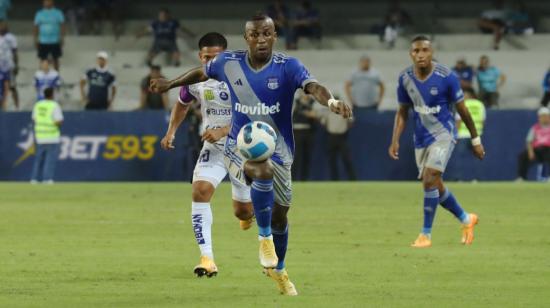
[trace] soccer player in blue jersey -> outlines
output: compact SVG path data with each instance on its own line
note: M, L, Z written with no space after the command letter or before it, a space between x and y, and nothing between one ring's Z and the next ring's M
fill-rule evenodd
M292 108L294 93L300 87L310 94L322 105L329 106L330 110L347 118L352 116L351 108L345 103L334 98L328 89L317 82L299 60L281 53L273 53L273 45L277 38L273 19L259 13L246 23L244 38L248 46L248 51L225 51L202 67L196 68L173 80L157 79L151 81L151 91L162 92L175 87L197 83L210 78L225 82L228 86L231 94L233 116L230 130L225 146L225 152L228 168L237 177L251 184L251 197L259 230L260 252L260 263L266 270L267 274L277 282L281 294L290 295L297 295L296 288L289 279L284 266L288 240L288 229L287 214L290 207L292 194L291 185L291 166L293 159L294 143L292 125ZM236 139L241 127L252 121L262 121L271 125L278 134L276 149L271 159L261 162L244 161L236 149Z
M399 159L399 139L405 127L409 111L412 107L414 113L415 129L414 136L416 161L419 171L419 176L422 180L424 189L424 222L422 231L411 246L421 248L431 247L431 235L432 225L438 204L445 208L458 218L462 224L462 243L467 245L471 244L474 238L474 227L478 222L478 215L464 211L454 196L446 187L443 182L442 177L456 142L456 130L453 113L453 107L458 112L463 122L470 132L474 155L480 159L484 158L485 152L473 121L464 103L464 99L458 77L448 67L432 61L433 49L430 40L424 36L417 36L411 41L410 54L413 65L403 71L400 75L397 89L399 108L396 114L391 145L389 149L389 156L395 160Z

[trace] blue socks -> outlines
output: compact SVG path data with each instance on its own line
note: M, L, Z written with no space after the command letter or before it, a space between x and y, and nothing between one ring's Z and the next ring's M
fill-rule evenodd
M283 231L274 229L273 232L273 236L274 244L277 256L279 261L276 267L277 270L281 270L284 269L285 265L284 261L286 254L288 242L288 232L289 226L288 223Z
M267 180L254 179L251 188L251 197L258 227L260 236L267 237L272 234L271 225L272 212L274 200L273 185L273 179Z
M468 213L463 210L452 193L447 189L446 189L444 194L443 195L439 200L440 205L449 211L456 217L464 224L468 224L469 222L469 217Z
M424 195L424 223L422 233L427 235L431 235L431 230L437 207L439 203L439 193L437 188L433 189L425 190Z
M284 269L285 265L284 261L286 254L288 242L288 224L281 230L276 229L272 230L271 227L272 212L274 203L273 180L264 180L254 179L251 188L251 197L253 205L260 236L267 237L272 235L277 256L279 261L275 269L280 270Z

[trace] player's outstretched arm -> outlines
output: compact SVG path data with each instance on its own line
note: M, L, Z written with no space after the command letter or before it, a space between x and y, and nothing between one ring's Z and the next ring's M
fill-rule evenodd
M462 121L466 126L470 133L472 142L473 150L474 155L481 160L485 157L485 151L483 146L481 142L481 138L479 136L472 118L464 102L465 101L461 101L456 104L456 109L461 118Z
M408 119L409 110L409 106L404 104L400 104L395 116L392 138L391 144L388 151L390 157L395 160L399 160L399 141Z
M352 108L341 100L334 99L332 95L328 89L322 85L316 82L312 82L307 84L305 88L305 92L312 95L318 102L325 106L328 106L332 112L338 114L347 119L353 117Z
M169 124L167 131L165 135L161 141L161 145L162 149L166 150L170 150L174 149L173 141L177 130L185 118L189 109L190 104L184 105L180 103L176 103L173 108L171 114Z
M202 66L190 70L178 77L174 79L170 80L163 78L151 79L150 84L150 91L154 93L162 93L167 91L173 88L186 85L190 85L194 84L208 80L208 77L204 71L204 69Z

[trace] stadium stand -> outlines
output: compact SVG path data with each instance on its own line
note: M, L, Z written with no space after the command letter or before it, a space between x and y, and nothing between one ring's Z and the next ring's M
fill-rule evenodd
M103 36L78 36L71 34L67 36L61 74L65 84L61 99L67 110L82 110L78 89L75 85L85 69L94 64L95 53L99 50L108 50L111 56L110 67L117 72L118 95L113 110L131 110L138 107L139 87L139 78L146 74L145 55L151 44L150 39L136 40L134 34L153 19L158 9L168 7L174 17L178 18L182 25L197 33L213 30L220 31L228 35L230 49L245 48L242 37L243 21L256 11L263 9L270 3L247 0L236 3L214 0L202 4L199 12L191 1L172 1L164 0L155 2L118 0L119 6L126 7L123 25L124 34L116 39L112 34L112 28L107 22L103 26ZM489 54L494 64L499 66L509 78L502 91L501 108L535 108L541 96L540 81L549 63L541 60L550 46L550 24L549 7L540 1L525 1L536 23L536 35L506 36L498 52L492 52L492 36L478 33L477 20L481 11L490 7L492 2L467 0L462 2L414 0L405 2L401 5L413 18L415 32L423 32L433 35L438 52L437 59L451 66L460 55L466 57L469 63L476 64L480 55ZM381 109L392 109L396 106L394 89L396 77L401 69L409 64L405 54L408 47L408 36L399 37L393 50L388 51L377 35L371 33L374 26L381 23L388 7L387 2L379 0L367 1L344 0L337 3L323 0L315 3L321 12L323 32L322 45L303 39L300 43L300 50L289 53L303 59L315 75L326 81L335 92L343 93L343 83L361 55L367 53L373 58L384 77L388 90ZM18 84L21 94L22 110L30 110L33 103L32 75L38 66L32 41L32 17L41 2L30 0L18 0L9 13L9 29L18 36L21 66ZM174 76L199 63L195 59L195 42L190 38L178 40L183 53L183 66L177 69L167 67L163 69L165 76ZM67 8L72 1L59 1L55 4L60 8ZM277 49L284 52L284 39L278 41ZM157 63L165 64L160 56ZM175 100L175 90L171 98ZM316 53L310 51L320 48Z
M504 43L501 51L493 53L490 48L491 37L480 35L439 35L435 41L440 52L436 55L438 60L452 66L458 57L465 56L469 63L477 64L480 55L489 53L494 64L499 66L508 77L508 81L502 90L502 108L535 108L542 94L540 81L550 63L540 62L548 56L546 51L550 44L550 35L541 34L521 38L530 48L519 53L509 48ZM111 36L69 36L66 41L66 52L61 61L63 66L61 73L65 83L62 99L68 110L80 110L83 106L78 101L79 95L78 88L74 86L78 81L86 68L94 64L95 55L99 49L106 49L111 54L110 66L117 74L117 81L119 92L117 100L113 106L115 110L131 110L138 107L139 89L140 78L146 74L148 70L144 63L147 50L151 42L147 40L136 41L133 36L123 36L117 41ZM375 35L357 35L346 38L326 38L325 43L326 48L313 53L307 49L289 52L291 54L300 57L316 76L322 79L336 92L343 93L343 84L361 55L368 53L376 63L383 76L388 88L387 95L381 109L391 109L395 107L395 91L396 81L399 71L410 64L405 50L407 43L406 39L401 39L396 46L400 48L389 51L383 49ZM31 109L35 93L32 84L32 77L38 65L31 36L19 36L21 65L18 81L23 111ZM165 76L175 76L196 65L194 46L180 41L184 55L183 66L179 68L167 67L163 69ZM233 48L244 48L244 42L240 35L230 35L228 44ZM279 42L279 50L284 50L284 42ZM172 101L175 100L176 91L172 91ZM485 45L485 48L475 47ZM521 61L517 60L520 55ZM158 60L162 62L161 56Z

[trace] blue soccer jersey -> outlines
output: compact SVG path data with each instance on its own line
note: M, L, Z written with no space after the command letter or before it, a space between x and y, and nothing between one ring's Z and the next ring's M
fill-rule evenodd
M272 158L275 162L284 165L292 164L294 149L294 140L292 124L292 109L295 91L299 88L304 88L307 84L315 81L303 64L298 60L281 53L274 53L270 61L263 67L257 70L251 67L248 60L247 51L225 51L205 65L205 72L209 77L226 83L230 89L233 113L231 128L227 142L234 143L242 126L252 121L263 121L272 126L277 133L278 137L275 152Z
M403 71L399 77L397 93L399 103L413 106L414 111L415 131L414 136L416 148L422 148L427 147L436 141L443 140L451 140L456 139L456 128L453 113L453 105L458 102L464 99L463 92L460 87L459 79L448 67L434 62L433 72L423 82L417 79L412 66Z

